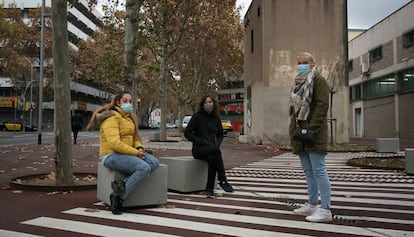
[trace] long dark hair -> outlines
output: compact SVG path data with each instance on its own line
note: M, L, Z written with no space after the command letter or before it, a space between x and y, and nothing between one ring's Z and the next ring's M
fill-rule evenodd
M199 106L198 111L201 112L208 114L207 113L204 109L204 104L207 98L211 98L211 99L213 102L214 106L213 110L210 115L214 117L217 116L218 116L218 105L217 101L213 97L209 95L206 95L202 97L199 103Z

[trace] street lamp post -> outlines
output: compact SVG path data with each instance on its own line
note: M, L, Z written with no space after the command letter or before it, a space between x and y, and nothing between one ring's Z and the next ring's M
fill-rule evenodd
M43 102L43 78L44 48L44 26L45 20L44 22L45 14L45 0L42 0L41 13L41 24L40 55L40 63L39 90L39 94L38 115L38 144L42 144L42 133L41 135L42 129L42 122Z
M31 73L30 90L30 100L29 117L29 125L31 129L32 127L32 121L33 105L33 81L34 83L33 78L33 65L31 65Z

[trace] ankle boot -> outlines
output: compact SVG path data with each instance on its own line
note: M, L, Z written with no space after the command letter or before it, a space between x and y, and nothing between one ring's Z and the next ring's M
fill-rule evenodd
M111 212L115 215L119 215L122 214L122 208L123 200L119 197L121 196L114 194L116 193L111 193L110 196L110 208Z
M122 180L118 180L120 181L114 181L111 183L111 187L112 187L114 193L118 195L122 195L125 191L125 182Z

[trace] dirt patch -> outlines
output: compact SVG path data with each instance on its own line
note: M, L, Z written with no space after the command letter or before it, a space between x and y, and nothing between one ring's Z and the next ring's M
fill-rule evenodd
M10 185L16 187L23 189L40 190L70 190L89 189L96 188L96 174L84 173L75 173L73 179L73 184L63 185L56 185L56 178L55 173L52 172L47 174L41 174L18 177L14 179L10 182Z
M359 167L364 168L375 168L379 169L396 170L404 170L405 168L405 158L401 156L396 156L392 157L372 157L354 158L347 161L347 165Z

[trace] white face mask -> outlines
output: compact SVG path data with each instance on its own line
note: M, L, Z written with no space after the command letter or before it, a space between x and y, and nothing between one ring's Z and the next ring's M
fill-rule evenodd
M212 103L208 103L204 104L204 107L203 107L205 111L209 114L213 111L214 107L214 104Z

